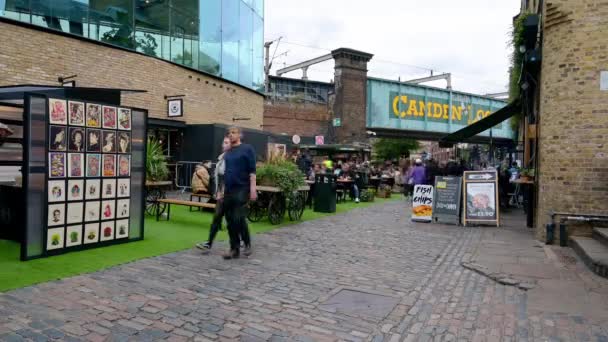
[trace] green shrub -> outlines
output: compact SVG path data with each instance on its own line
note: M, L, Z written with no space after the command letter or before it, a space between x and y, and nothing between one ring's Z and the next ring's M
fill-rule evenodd
M169 175L169 171L167 165L166 158L165 158L161 144L154 138L149 138L147 142L146 171L146 179L149 181L162 181L167 179Z
M257 184L262 185L278 187L285 194L291 194L305 184L304 179L304 175L293 162L281 157L275 157L258 167L256 171Z

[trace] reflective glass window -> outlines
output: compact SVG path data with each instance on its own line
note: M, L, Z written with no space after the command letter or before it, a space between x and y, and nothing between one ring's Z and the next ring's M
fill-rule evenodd
M94 31L97 36L97 39L107 43L133 49L135 48L134 37L134 24L133 1L139 0L90 0L90 8L89 17L91 24L96 26Z
M199 60L199 69L214 75L219 75L222 55L222 0L200 0L199 27L200 27Z
M241 2L239 14L240 18L239 61L239 83L252 88L253 76L253 10L243 2Z
M264 85L264 50L263 46L264 42L264 31L263 22L262 18L254 14L253 19L253 88L259 91L263 91Z
M232 81L238 82L239 66L239 41L240 37L239 33L240 29L239 24L240 23L239 10L240 0L222 0L222 68L221 73L222 77Z
M168 42L169 38L169 7L166 2L155 2L137 1L135 5L135 42L136 50L146 54L152 56L168 59L170 55L170 50Z
M263 18L264 14L264 0L253 0L253 7L256 13Z
M197 7L196 0L193 4L186 4L185 1L180 1L182 2L181 6L173 6L171 10L171 60L176 63L182 64L186 66L194 67L192 50L193 40L198 41L198 18L188 15L191 14L197 15ZM193 8L188 5L193 5Z

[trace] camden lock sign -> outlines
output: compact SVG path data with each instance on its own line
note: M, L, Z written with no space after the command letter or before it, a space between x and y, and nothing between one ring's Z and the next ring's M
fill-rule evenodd
M481 105L453 102L451 106L448 100L441 98L408 94L400 94L397 92L391 92L389 99L389 116L394 119L396 118L400 119L441 122L448 123L451 115L451 122L463 125L468 125L486 117L490 115L493 111L490 107ZM502 128L502 123L494 126L499 129Z

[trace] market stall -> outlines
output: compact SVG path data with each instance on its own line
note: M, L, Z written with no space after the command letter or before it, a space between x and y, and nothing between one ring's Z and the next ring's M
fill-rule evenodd
M21 168L13 184L5 184L0 190L0 198L5 198L12 193L12 204L23 209L9 218L3 217L2 227L11 233L6 235L21 244L21 261L79 250L143 239L145 162L146 110L121 106L121 94L130 90L98 88L87 88L22 85L0 88L0 122L20 133L11 142L20 146L15 151L2 154L0 166Z

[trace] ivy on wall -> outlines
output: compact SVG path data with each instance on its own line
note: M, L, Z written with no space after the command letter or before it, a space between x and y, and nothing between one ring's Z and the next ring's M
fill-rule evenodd
M520 97L521 88L519 83L523 67L524 53L520 52L520 48L524 43L524 39L523 35L524 29L524 24L527 17L531 15L529 12L523 12L514 20L510 45L514 48L511 57L511 65L509 69L510 76L509 85L509 101L514 101ZM517 130L519 126L522 116L522 112L513 117L511 121L512 129Z

